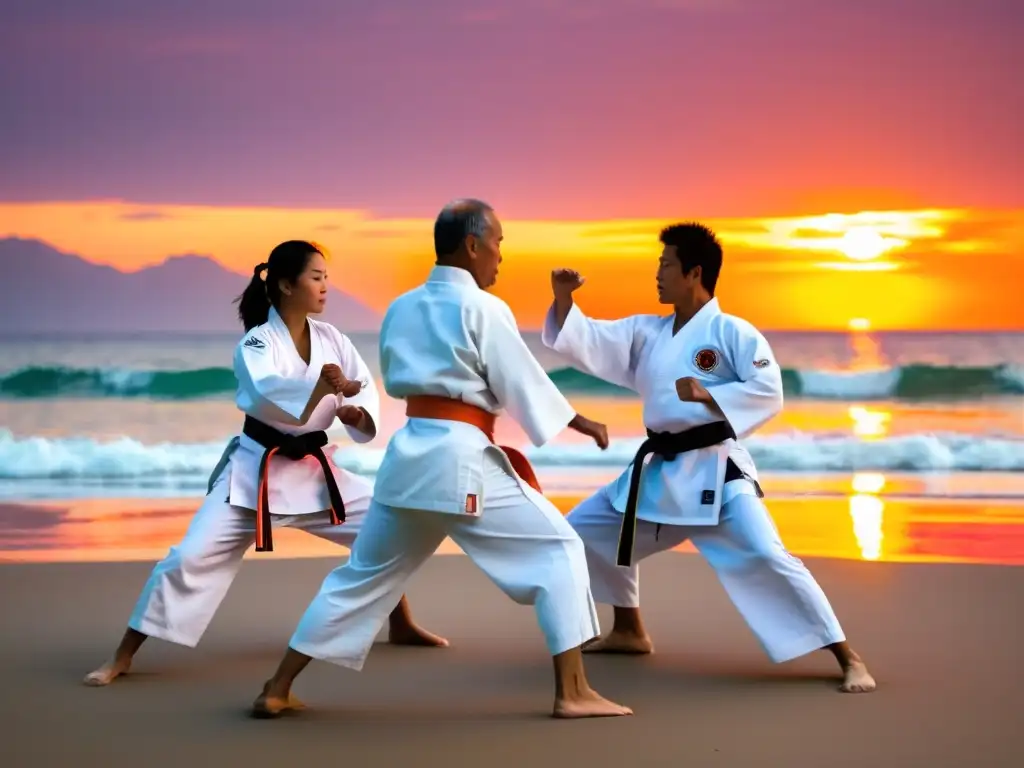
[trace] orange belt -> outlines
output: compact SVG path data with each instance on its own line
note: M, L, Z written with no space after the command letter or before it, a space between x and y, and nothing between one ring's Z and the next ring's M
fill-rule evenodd
M406 398L407 405L406 412L407 417L455 421L475 426L487 436L491 443L495 443L494 431L496 420L496 415L478 407L458 400L436 396L411 396ZM518 476L539 492L543 492L530 462L520 451L507 446L496 446L504 452Z

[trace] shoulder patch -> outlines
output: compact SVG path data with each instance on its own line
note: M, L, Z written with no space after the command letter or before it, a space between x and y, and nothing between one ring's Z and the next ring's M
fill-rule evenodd
M753 364L755 368L760 369L767 368L770 364L770 360L767 358L760 358L762 359L755 360Z
M243 342L243 346L251 349L258 350L266 349L266 345L264 341L257 336L251 336Z

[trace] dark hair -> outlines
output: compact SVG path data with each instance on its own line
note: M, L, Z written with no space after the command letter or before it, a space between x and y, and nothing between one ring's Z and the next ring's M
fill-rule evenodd
M449 257L456 253L470 234L481 238L488 229L487 213L493 212L493 208L485 202L470 198L452 201L442 209L435 222L434 229L434 241L435 253L438 258Z
M277 245L271 252L267 261L256 266L252 278L242 294L234 300L238 305L238 316L247 332L257 326L267 322L271 306L279 308L281 298L279 281L283 279L294 283L306 268L313 253L323 253L320 247L308 241L290 240ZM260 276L266 270L266 278Z
M701 285L713 296L722 265L723 255L721 246L715 234L710 228L695 222L686 222L665 227L660 234L660 242L667 246L674 246L684 274L699 266L701 267Z

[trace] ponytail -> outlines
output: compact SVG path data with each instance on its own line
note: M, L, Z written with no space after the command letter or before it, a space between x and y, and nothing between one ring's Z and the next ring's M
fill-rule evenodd
M235 301L238 305L238 316L247 332L253 328L267 322L271 306L280 307L281 298L280 282L284 281L294 284L305 270L312 253L323 253L322 247L307 241L292 240L281 243L272 250L267 261L256 266L252 278L244 291ZM266 278L260 276L265 270Z
M271 305L267 292L267 284L261 276L261 272L268 269L268 263L262 263L255 268L252 278L242 294L235 301L238 305L238 316L243 325L246 332L267 322Z

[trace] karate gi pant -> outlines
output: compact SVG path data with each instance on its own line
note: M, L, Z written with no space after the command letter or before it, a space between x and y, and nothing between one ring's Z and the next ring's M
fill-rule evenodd
M484 502L479 517L413 509L395 508L373 501L347 563L330 572L300 621L289 645L307 656L360 671L385 618L399 601L406 582L449 536L506 595L520 605L532 605L549 651L553 656L582 645L600 634L597 612L591 591L583 543L556 507L540 494L511 476L496 458L486 458Z
M638 520L633 565L629 568L616 566L617 543L624 516L614 508L604 488L577 506L566 518L586 544L587 559L596 601L620 607L639 608L639 562L648 556L677 547L689 539L714 570L721 584L771 660L776 663L786 662L846 638L824 592L801 561L786 551L769 512L760 498L742 493L723 505L718 526L674 526Z
M192 521L182 541L171 548L169 554L155 566L135 606L128 623L129 627L146 635L189 647L195 647L203 635L237 574L246 552L255 542L255 511L229 505L227 501L229 468L224 468ZM328 511L298 515L272 515L272 526L297 528L324 539L351 548L363 523L372 493L372 484L365 480L365 492L345 501L346 521L340 525L331 525Z

